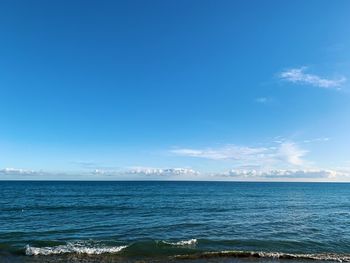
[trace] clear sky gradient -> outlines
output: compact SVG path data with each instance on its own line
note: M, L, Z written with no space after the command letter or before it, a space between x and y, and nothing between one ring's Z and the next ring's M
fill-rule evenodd
M317 0L301 1L253 1L209 1L201 0L181 1L28 1L6 0L0 2L0 179L108 179L275 180L350 181L350 1Z

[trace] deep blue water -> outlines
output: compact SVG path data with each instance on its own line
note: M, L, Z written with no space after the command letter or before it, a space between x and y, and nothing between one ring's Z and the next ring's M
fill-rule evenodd
M11 257L31 260L56 255L79 254L109 254L125 258L140 257L151 258L166 257L170 260L175 255L187 255L204 253L210 251L282 252L297 255L311 254L326 259L342 259L346 261L350 255L350 184L320 183L186 182L18 182L1 181L0 186L0 260Z

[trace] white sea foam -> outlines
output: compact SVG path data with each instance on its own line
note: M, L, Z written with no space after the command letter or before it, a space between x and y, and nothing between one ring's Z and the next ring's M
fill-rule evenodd
M346 262L350 262L350 255L334 254L290 254L286 253L270 252L259 252L258 255L263 258L274 258L301 259L309 259L316 260L331 261Z
M30 256L37 255L45 255L64 254L68 253L85 254L96 254L113 253L117 253L127 247L128 246L97 246L76 242L78 243L67 243L66 245L62 245L50 247L34 247L27 245L25 249L25 254Z
M184 240L176 242L172 242L162 241L165 243L170 245L179 246L192 246L196 244L197 243L197 239L192 239L188 240Z
M334 254L330 253L310 254L299 254L276 252L270 252L238 251L220 251L216 252L206 252L198 254L184 255L178 255L174 258L183 259L193 259L221 257L231 257L246 258L250 257L255 258L262 258L283 259L292 259L310 260L327 261L346 262L350 262L350 254Z

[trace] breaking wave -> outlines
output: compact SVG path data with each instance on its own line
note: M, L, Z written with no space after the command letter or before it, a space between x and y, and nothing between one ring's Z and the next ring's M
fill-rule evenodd
M44 256L66 254L98 255L105 254L114 254L121 253L121 255L150 255L154 256L159 255L168 256L171 258L178 260L191 260L217 258L247 258L256 259L260 258L264 259L303 260L329 261L340 262L350 262L350 254L324 253L293 253L273 252L251 251L230 250L218 251L204 251L197 247L198 239L190 239L188 240L181 240L176 242L164 241L138 242L127 245L121 245L117 246L102 244L103 243L85 241L69 242L63 245L41 247L37 247L28 245L25 248L25 254L29 256L35 256L39 255ZM169 246L175 247L169 250Z
M310 260L329 261L346 262L350 262L350 255L346 254L298 254L291 253L271 252L259 252L237 251L221 251L217 252L205 252L197 254L185 255L178 255L173 258L180 259L205 259L219 257L224 257L247 258L259 258L280 259L288 259Z
M25 254L30 256L39 255L49 255L62 254L71 253L82 254L97 255L107 253L117 253L126 248L128 246L103 246L91 245L81 242L77 242L75 243L67 243L66 245L62 245L50 247L34 247L27 245L25 249Z
M176 242L161 241L163 242L163 243L174 246L193 246L197 243L197 239L192 239L188 240L183 240Z
M117 253L123 250L129 246L131 250L136 245L149 246L149 249L155 249L152 247L152 243L144 242L136 243L128 245L116 246L108 246L97 243L79 241L77 242L68 242L67 244L54 246L38 247L27 245L25 248L25 254L29 256L42 255L74 254L82 254L95 255L111 253ZM194 247L197 242L197 239L191 239L189 240L181 240L177 242L159 241L164 244L177 247Z

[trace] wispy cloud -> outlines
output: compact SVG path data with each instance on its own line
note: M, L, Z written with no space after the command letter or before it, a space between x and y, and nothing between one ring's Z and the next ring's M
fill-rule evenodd
M298 68L294 68L290 69L284 71L279 74L279 78L283 80L291 82L296 84L309 85L310 85L321 88L336 89L340 89L341 86L346 82L346 78L345 77L341 77L332 79L323 77L313 74L306 73L307 67L302 67Z
M256 99L255 97L255 102L258 103L263 104L267 104L271 102L272 102L272 98L268 97L257 97Z
M43 171L28 170L24 169L12 168L3 168L1 169L0 170L0 177L1 175L6 176L10 175L25 176L33 176L45 174L44 173Z
M178 155L193 157L203 158L207 159L220 160L228 159L239 160L248 158L252 156L256 156L266 153L267 149L262 147L260 148L248 147L233 145L228 145L220 148L216 148L196 149L189 148L175 149L170 151Z
M263 147L252 147L233 145L228 145L218 148L193 149L189 148L174 149L170 151L176 155L215 160L230 160L238 164L251 165L284 165L299 166L304 164L305 162L303 158L306 155L307 151L303 149L295 143L286 141L288 142L282 142L275 145Z
M100 164L96 162L92 161L75 161L71 162L73 165L78 166L82 168L86 168L90 169L91 168L98 167Z
M326 142L330 140L330 138L326 137L320 137L322 138L317 138L304 140L301 142L306 143L322 142Z
M74 162L70 162L74 165L85 170L116 170L120 168L120 167L108 165L103 164L98 162L92 161L72 161Z
M23 180L32 179L42 179L47 180L45 179L56 180L60 180L76 178L83 176L83 174L70 173L65 171L55 171L41 170L43 169L37 170L28 169L16 168L0 168L0 180L3 179L25 179Z

